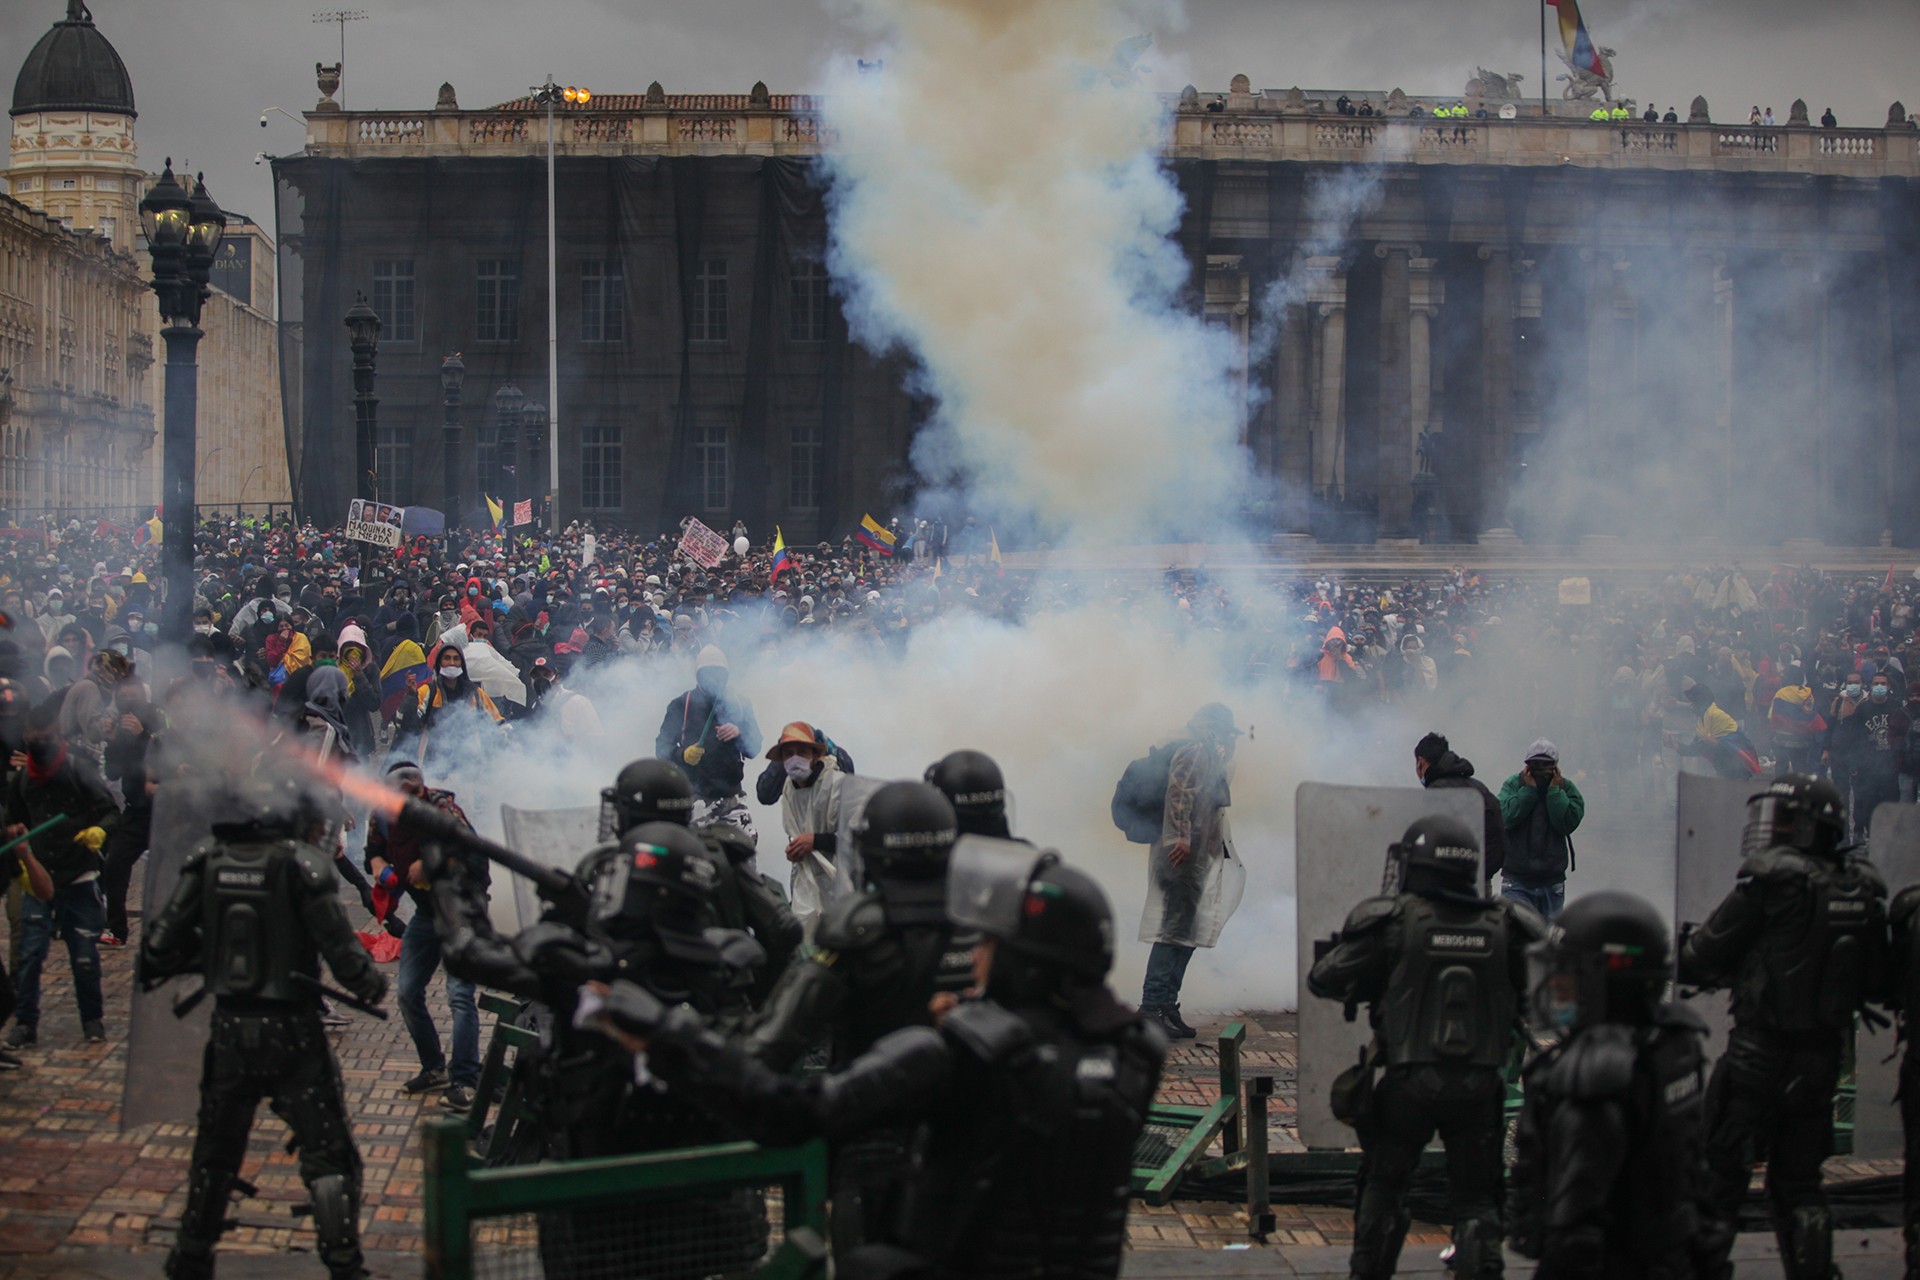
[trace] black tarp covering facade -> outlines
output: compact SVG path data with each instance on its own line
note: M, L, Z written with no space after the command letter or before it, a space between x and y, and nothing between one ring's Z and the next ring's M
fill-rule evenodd
M847 325L827 278L824 194L814 162L779 157L563 157L557 164L561 513L644 530L671 528L687 513L724 528L740 517L762 538L777 521L791 541L826 537L899 498L913 417L902 360L873 357L848 342ZM536 158L349 160L302 156L277 160L285 331L290 445L297 501L321 525L342 519L356 482L353 390L345 313L364 292L384 322L378 351L379 498L442 507L447 495L441 362L456 351L465 365L454 519L474 513L486 493L504 501L544 494L547 453L537 414L513 415L495 394L511 383L530 406L547 400L545 160Z

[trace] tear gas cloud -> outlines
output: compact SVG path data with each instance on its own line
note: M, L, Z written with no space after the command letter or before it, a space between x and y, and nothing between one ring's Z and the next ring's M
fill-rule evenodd
M852 59L830 71L825 113L838 138L831 156L832 275L843 283L853 336L873 347L907 347L938 407L915 445L914 463L926 485L954 490L965 507L1009 523L1031 518L1058 536L1096 542L1156 541L1173 528L1189 535L1239 508L1241 414L1225 372L1233 358L1230 339L1180 305L1189 269L1171 238L1181 211L1181 197L1159 160L1168 113L1115 55L1117 45L1176 16L1168 4L1095 0L1013 4L990 0L853 0L849 7L873 32L881 72L860 72Z

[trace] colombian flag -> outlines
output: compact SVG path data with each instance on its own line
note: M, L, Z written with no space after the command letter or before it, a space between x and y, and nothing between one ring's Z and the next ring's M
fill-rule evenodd
M1604 75L1604 67L1597 48L1591 39L1580 13L1577 0L1545 0L1546 4L1556 9L1559 29L1569 64L1575 68L1597 75Z
M890 556L894 554L897 539L894 534L867 514L863 516L861 526L855 530L855 538L863 544L884 556Z
M483 495L494 529L498 531L504 515L504 509L502 505L490 496Z
M419 643L407 639L397 645L381 668L382 718L391 718L414 689L430 679L431 672L424 653Z
M770 585L777 584L779 576L793 567L792 558L786 548L780 528L776 525L776 533L769 581Z

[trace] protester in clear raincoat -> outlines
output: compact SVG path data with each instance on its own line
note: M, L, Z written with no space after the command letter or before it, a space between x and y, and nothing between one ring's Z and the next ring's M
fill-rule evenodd
M1138 938L1152 944L1143 989L1141 1013L1175 1038L1192 1038L1197 1033L1180 1018L1179 999L1185 973L1195 948L1216 946L1225 923L1239 904L1245 883L1244 868L1234 849L1226 812L1230 802L1231 763L1239 731L1228 708L1215 702L1200 709L1187 726L1190 737L1172 756L1161 834L1149 850L1149 885Z
M790 891L792 911L810 940L822 910L847 886L837 872L841 856L837 838L842 822L841 788L845 778L834 755L826 750L809 724L797 721L787 724L766 758L781 764L786 776L780 796L782 827L788 839L784 854L791 865Z

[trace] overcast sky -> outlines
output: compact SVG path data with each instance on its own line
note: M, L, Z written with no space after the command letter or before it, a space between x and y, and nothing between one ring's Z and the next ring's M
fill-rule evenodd
M442 80L453 82L463 107L485 106L521 94L548 74L604 92L640 92L656 77L671 92L743 92L758 78L778 92L816 88L821 66L836 53L864 49L861 35L830 14L830 0L356 0L369 18L347 25L346 103L351 110L430 108ZM1618 89L1638 101L1680 106L1704 92L1718 120L1743 120L1750 105L1772 106L1782 121L1793 98L1805 97L1815 118L1830 105L1845 125L1879 126L1895 98L1920 110L1920 0L1585 0L1584 13L1598 43L1615 49ZM256 151L295 152L303 143L301 127L275 113L264 131L257 122L262 109L277 105L297 115L315 104L314 63L337 60L339 28L311 20L319 6L353 0L91 0L96 22L129 64L140 114L137 130L143 164L155 170L168 153L206 171L216 198L272 227L271 185ZM1476 66L1525 74L1524 90L1539 92L1538 0L1187 0L1186 30L1162 32L1148 63L1155 87L1224 89L1233 73L1245 72L1256 88L1400 86L1412 94L1458 94ZM65 0L0 0L0 65L13 75L31 45L65 12Z

